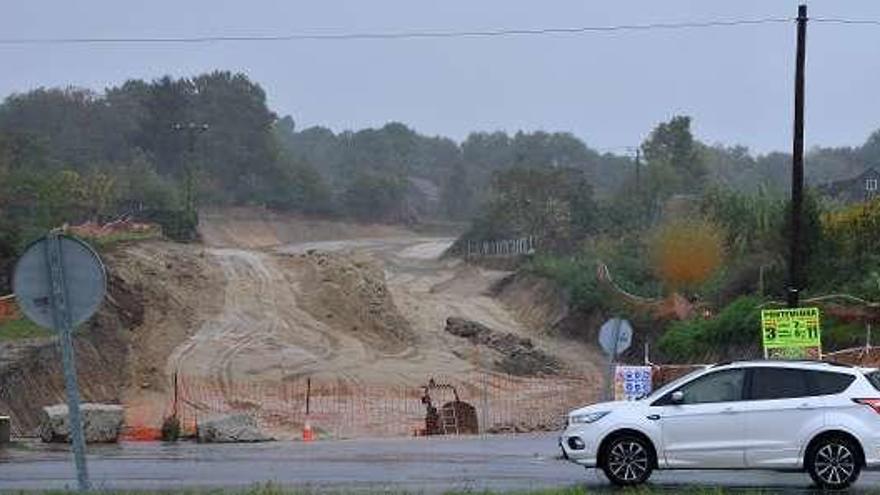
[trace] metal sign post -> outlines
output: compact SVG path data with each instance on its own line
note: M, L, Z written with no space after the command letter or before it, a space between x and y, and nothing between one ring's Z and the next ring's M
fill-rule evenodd
M85 442L76 373L73 340L74 327L93 315L102 302L106 289L106 277L103 265L95 252L83 242L54 231L31 245L17 262L13 278L13 289L23 313L36 324L53 330L59 334L71 437L79 489L84 492L90 488L85 452Z
M606 400L614 400L614 380L616 364L616 358L618 353L620 334L622 321L619 319L615 319L615 322L613 334L613 342L610 353L608 353L609 359L606 386Z
M619 354L627 350L631 344L632 334L632 328L628 321L620 318L612 318L604 323L600 329L599 336L599 341L608 358L607 369L605 375L605 392L606 400L613 400L613 387L616 359Z
M84 491L89 490L89 480L85 455L85 443L83 427L80 411L80 398L76 376L74 352L72 336L73 331L67 299L67 290L62 263L62 251L60 238L57 233L51 233L47 236L45 245L46 261L49 269L51 292L50 300L55 330L60 333L63 369L68 406L68 412L79 490Z

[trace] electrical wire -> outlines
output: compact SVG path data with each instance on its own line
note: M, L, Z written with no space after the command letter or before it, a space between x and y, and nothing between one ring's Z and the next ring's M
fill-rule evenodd
M792 22L794 18L784 18L771 18L688 22L569 27L457 31L414 31L308 34L225 36L177 37L114 37L100 38L96 37L46 38L0 38L0 45L48 45L71 44L170 44L232 42L324 41L429 39L553 35L659 30L694 29Z
M880 20L868 19L856 19L834 18L809 18L809 22L813 22L835 24L860 25L880 25Z

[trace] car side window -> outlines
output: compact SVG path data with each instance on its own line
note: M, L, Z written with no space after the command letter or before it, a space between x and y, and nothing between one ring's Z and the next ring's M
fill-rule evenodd
M856 378L852 374L821 371L808 371L808 379L811 386L811 395L831 395L841 393L849 387Z
M880 391L880 371L874 371L864 374L871 384L876 390Z
M829 371L821 371L792 368L753 368L751 386L748 396L749 400L795 399L801 397L811 397L819 395L839 394L852 384L855 377L846 373L836 373Z
M682 404L697 404L738 401L742 399L745 374L745 369L719 371L705 375L678 388L683 394Z
M752 369L750 392L747 397L751 400L768 400L807 397L812 395L808 378L807 370L791 368L771 367L763 368L759 367Z

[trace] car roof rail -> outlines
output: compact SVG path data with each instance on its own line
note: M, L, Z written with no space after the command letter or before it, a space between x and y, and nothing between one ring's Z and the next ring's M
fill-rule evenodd
M831 366L845 367L848 368L854 368L855 366L851 364L839 362L837 361L821 361Z
M854 366L850 364L830 360L808 359L752 359L748 360L730 361L730 360L719 362L712 365L713 368L738 363L793 363L816 364L822 364L832 366L849 368L853 368Z
M829 360L809 359L798 359L790 361L797 362L806 363L825 364L825 365L841 367L852 368L853 366L849 364L836 361Z

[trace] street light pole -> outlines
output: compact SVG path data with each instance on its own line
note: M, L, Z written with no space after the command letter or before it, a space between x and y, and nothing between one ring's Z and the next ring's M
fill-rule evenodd
M808 19L806 5L800 5L798 9L795 85L795 103L792 166L791 205L791 225L789 271L789 281L787 293L787 303L790 308L796 308L799 304L799 292L802 287L801 231L804 173L803 165L804 147L804 83L806 28Z
M192 212L195 210L194 173L193 165L195 150L195 145L198 134L207 131L210 126L206 123L198 124L194 122L184 123L176 123L171 126L173 130L179 132L185 132L187 140L187 147L188 155L185 166L185 173L184 194L185 208L187 212Z

